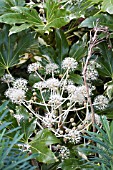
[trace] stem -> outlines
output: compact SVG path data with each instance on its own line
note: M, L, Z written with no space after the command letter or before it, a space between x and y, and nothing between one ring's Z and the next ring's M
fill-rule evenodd
M35 72L42 81L45 81L36 70Z
M78 29L78 27L73 27L75 28L72 28L69 30L64 33L67 34L73 31Z
M23 102L22 104L34 115L40 120L42 121L42 120L39 115L38 115L31 109ZM37 125L42 129L44 128L40 125L41 124L37 122Z
M91 33L90 31L90 42L89 47L88 54L85 65L83 69L83 72L84 84L86 88L87 96L88 101L90 105L92 116L93 131L94 133L96 130L96 129L94 125L95 123L95 115L94 110L91 99L89 92L89 87L88 87L86 74L88 63L92 55L93 47L95 46L95 42L97 37L97 33L98 31L97 27L93 30L95 30L94 36L92 38Z

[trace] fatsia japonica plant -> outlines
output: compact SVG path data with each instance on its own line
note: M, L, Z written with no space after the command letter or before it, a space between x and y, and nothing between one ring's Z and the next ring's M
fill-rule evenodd
M100 140L100 133L105 134L104 122L101 121L100 116L106 115L106 121L113 118L113 73L112 28L112 24L113 5L112 1L98 0L31 0L27 1L23 0L0 0L0 7L0 75L1 79L0 84L1 104L5 101L10 101L7 105L10 111L9 115L4 117L4 121L13 122L8 125L8 129L19 127L19 131L21 138L18 137L18 131L16 138L13 134L7 136L12 137L14 142L18 138L18 148L29 155L36 154L30 165L34 165L39 170L52 169L50 170L84 169L107 169L105 162L101 162L101 156L105 158L108 153L104 154L104 156L97 152L98 146ZM83 145L88 146L90 154L94 159L94 168L90 162L89 156L84 150ZM87 134L87 138L85 141L83 136ZM108 152L103 147L103 153ZM110 157L111 165L112 161Z

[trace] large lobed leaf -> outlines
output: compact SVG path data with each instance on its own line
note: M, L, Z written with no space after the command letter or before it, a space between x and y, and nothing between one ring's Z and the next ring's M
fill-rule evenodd
M4 14L8 12L9 12L13 11L11 9L11 7L18 6L24 6L25 4L25 0L6 0L8 1L4 0L0 0L0 15Z
M68 19L69 13L70 12L65 10L67 9L61 9L60 7L60 3L58 3L58 1L51 0L47 0L45 4L46 16L46 17L45 21L42 21L38 14L38 13L35 9L26 7L20 6L20 4L15 4L15 6L10 6L10 10L5 13L4 14L0 16L0 22L6 23L7 24L11 24L15 25L16 24L20 24L20 26L13 26L11 30L10 31L10 35L14 33L18 32L22 30L28 29L30 27L34 27L36 30L41 31L46 31L48 28L48 31L51 27L58 28L59 28L67 24L70 20Z
M23 32L20 34L11 35L11 36L8 35L9 31L9 26L5 25L1 31L0 32L0 68L3 69L7 69L14 66L14 65L18 63L19 59L19 56L24 53L27 49L29 47L33 44L34 40L34 35L33 33Z
M55 144L60 142L54 135L54 134L47 129L44 129L40 131L39 132L36 136L30 143L31 149L33 153L38 153L39 155L38 154L37 159L40 163L41 162L49 164L47 163L53 163L57 161L58 161L54 154L48 147L50 145Z

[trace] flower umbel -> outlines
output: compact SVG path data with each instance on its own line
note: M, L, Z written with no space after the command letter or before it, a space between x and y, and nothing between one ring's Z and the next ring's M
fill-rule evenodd
M58 65L54 63L49 63L51 64L47 64L46 67L46 74L57 73L58 71Z
M25 99L25 91L21 89L9 88L5 93L6 97L8 97L12 102L20 105Z
M5 83L10 83L14 81L14 79L12 75L10 74L6 74L0 79Z
M26 79L20 78L16 79L13 83L13 88L17 89L21 89L27 91L27 83L28 83Z
M34 72L36 72L40 67L41 69L41 64L38 62L30 64L28 66L28 71L29 73Z
M69 69L67 70L72 71L76 69L78 64L76 60L74 58L68 57L66 58L62 61L62 68L65 69Z
M53 90L57 90L60 84L59 80L55 78L49 78L48 80L47 78L46 84L49 89Z
M103 110L104 109L108 106L109 101L108 98L102 95L98 95L94 100L94 102L93 103L95 108L99 110Z

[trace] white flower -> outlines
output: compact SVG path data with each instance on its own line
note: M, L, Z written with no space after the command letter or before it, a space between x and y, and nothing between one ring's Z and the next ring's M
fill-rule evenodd
M23 152L30 151L31 153L30 146L29 144L18 143L20 144L16 144L20 147L22 147L19 149ZM21 148L22 148L22 149L21 150Z
M86 79L90 81L92 80L96 80L98 77L98 71L90 65L87 66L86 75Z
M28 83L26 79L20 78L16 79L13 83L13 88L17 89L21 89L27 91L27 83Z
M94 100L94 102L93 103L95 108L99 110L103 110L104 109L108 106L109 101L108 98L102 95L98 95Z
M82 93L78 90L76 90L70 97L70 101L73 102L81 104L79 105L83 104L84 100L85 102L85 97L83 93Z
M20 104L24 101L25 97L25 91L21 89L9 88L5 93L6 97L8 97L13 103Z
M67 133L68 132L66 135L69 141L70 142L75 143L79 143L81 139L81 135L80 132L74 129L67 129Z
M60 84L59 80L55 78L49 78L46 82L47 87L52 90L57 90Z
M68 92L70 94L75 92L77 87L76 86L72 84L73 85L68 85L66 88L66 89Z
M68 57L66 58L62 61L62 68L65 69L69 69L67 70L72 71L76 69L78 64L76 60L74 58Z
M46 83L43 81L41 81L36 83L32 86L35 88L41 90L44 88L46 88Z
M14 80L13 76L10 74L5 74L1 79L3 82L8 83L15 81Z
M28 66L28 71L29 73L37 71L41 66L42 65L38 62L30 64Z
M65 146L61 146L59 152L60 154L59 155L62 159L63 160L69 158L70 154L70 150L66 147Z
M56 117L54 113L46 113L44 118L43 116L43 122L44 126L50 129L52 128L56 121Z
M52 104L57 106L61 104L63 99L59 94L54 94L56 95L51 95L50 98L49 102L47 103Z
M90 113L88 114L86 114L85 122L88 123L90 123L92 120L92 114ZM97 125L101 124L100 116L99 115L95 113L94 115L95 117L95 122Z
M14 114L14 116L17 120L19 123L21 119L25 117L24 116L20 114Z
M54 72L55 73L59 72L58 71L58 65L54 63L49 63L51 64L47 64L46 67L46 74L50 74Z

